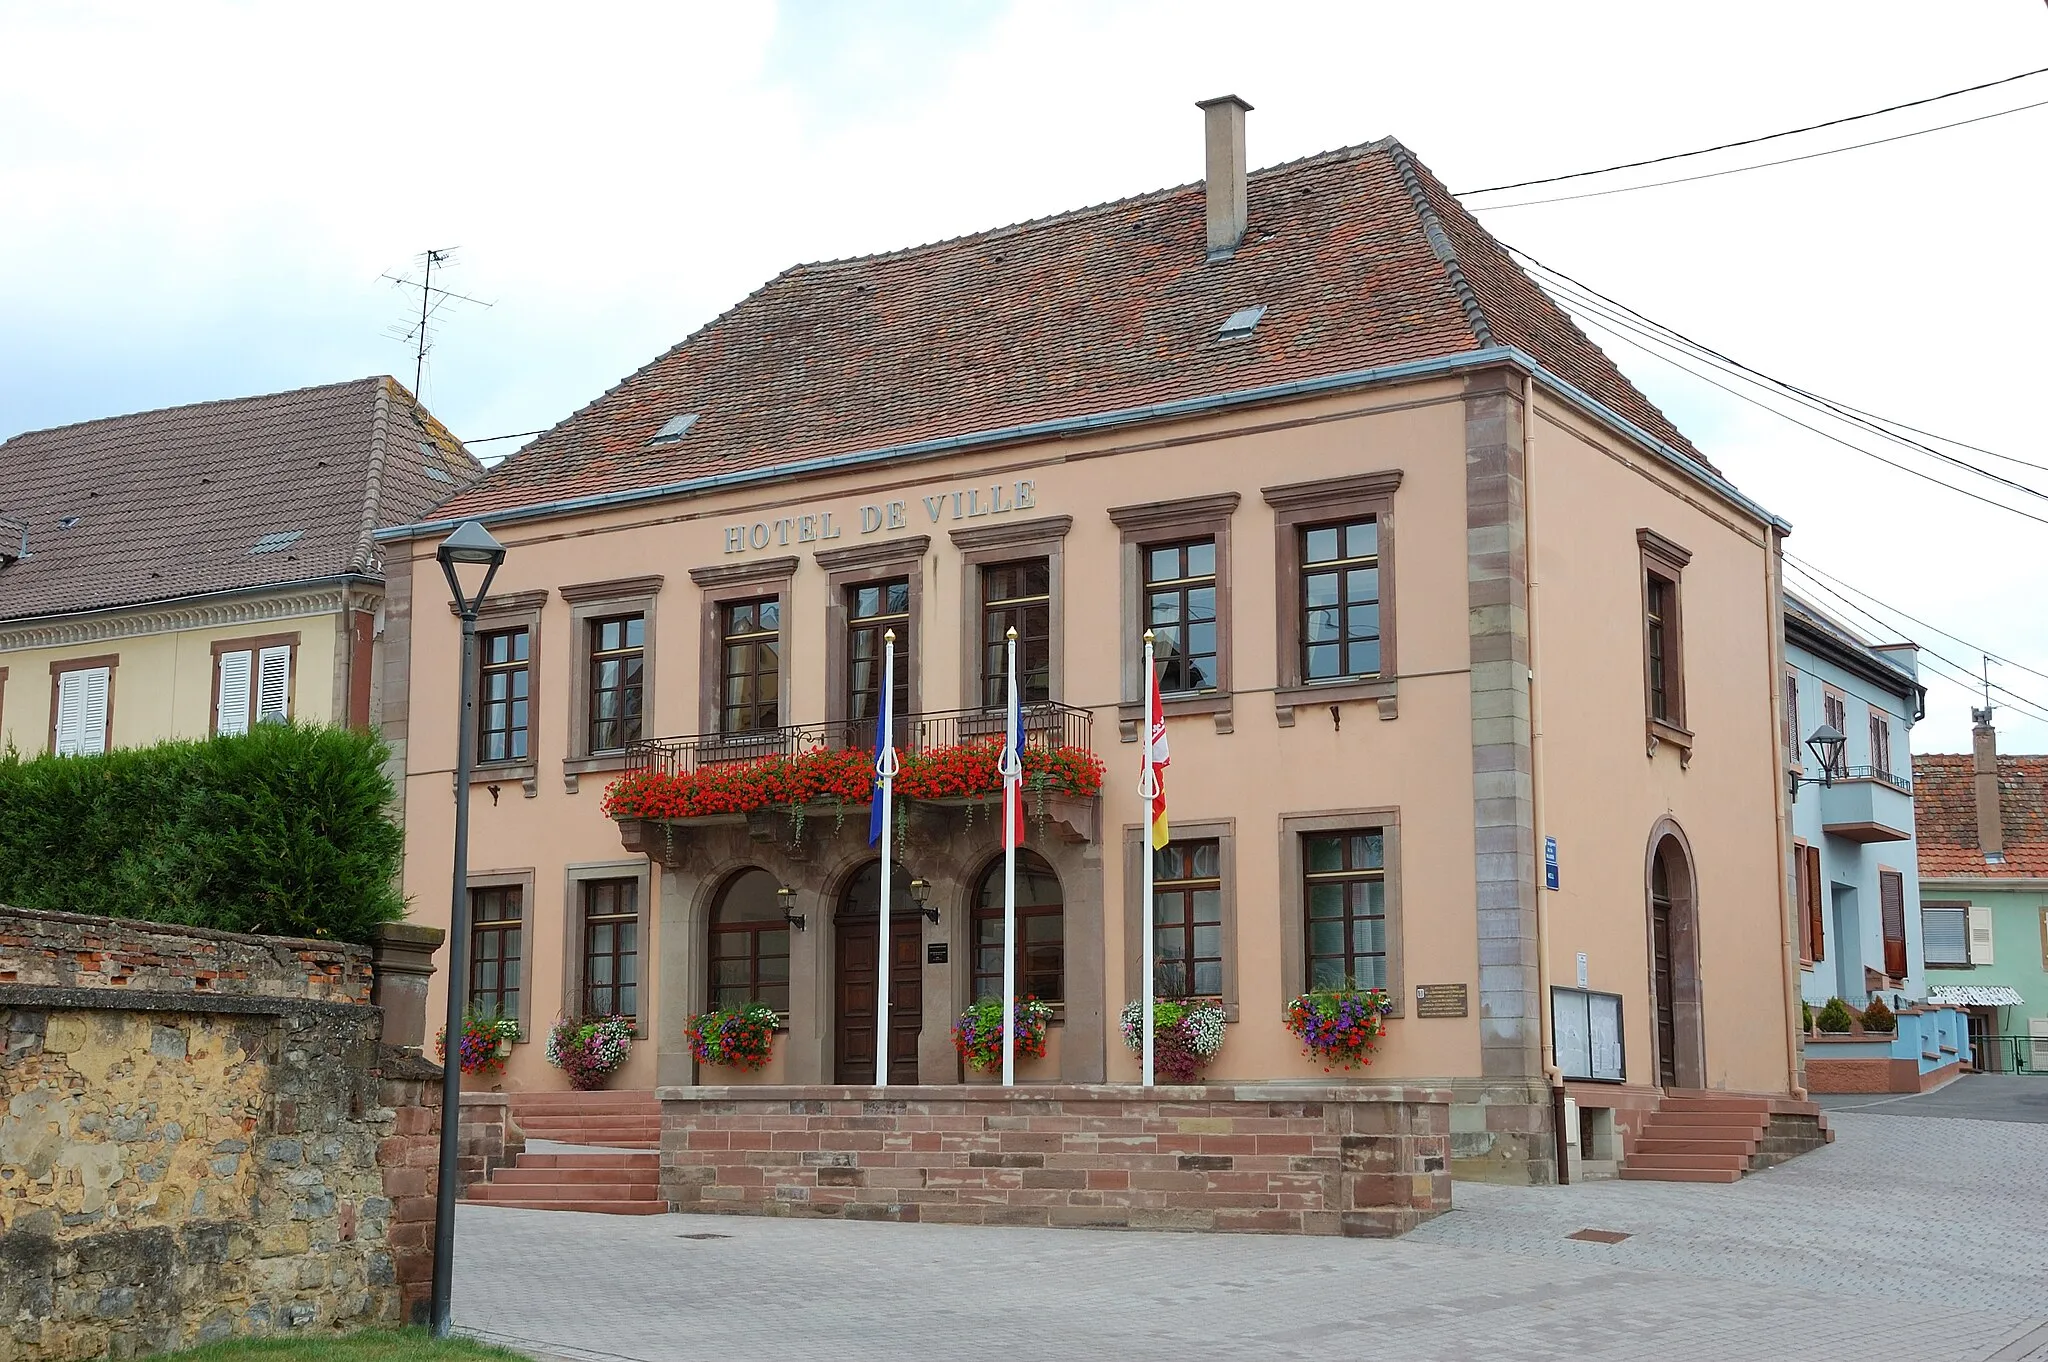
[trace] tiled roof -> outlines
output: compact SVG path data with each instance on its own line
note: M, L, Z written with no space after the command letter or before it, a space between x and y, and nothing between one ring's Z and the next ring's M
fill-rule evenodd
M1692 446L1406 149L1390 139L1289 163L1250 175L1248 232L1230 260L1206 261L1204 187L1197 183L890 254L792 267L510 458L439 511L448 518L954 437L1469 352L1491 344L1516 345L1614 411L1695 458ZM1216 333L1231 314L1257 304L1265 309L1250 339L1219 343ZM699 416L681 439L650 447L649 440L675 416Z
M371 531L412 520L480 474L480 464L395 378L373 377L339 384L134 414L17 435L0 446L0 518L27 522L29 557L0 568L0 622L360 573L381 573ZM0 547L8 555L19 549L18 529Z
M1998 756L1998 769L2004 862L1988 863L1979 842L1975 820L1974 759L1969 754L1920 754L1914 756L1914 797L1919 870L1923 877L1965 876L2048 877L2048 756L2031 755Z

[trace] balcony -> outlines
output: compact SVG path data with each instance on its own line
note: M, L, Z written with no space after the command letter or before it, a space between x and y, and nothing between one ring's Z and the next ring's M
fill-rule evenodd
M1867 766L1846 768L1834 775L1832 784L1820 790L1823 829L1828 835L1860 843L1910 840L1913 834L1914 814L1910 780L1900 775Z
M817 750L868 749L873 746L876 724L872 718L825 724L791 726L736 733L707 734L647 739L628 744L625 769L630 773L650 771L683 776L709 766L774 757L795 758ZM1002 737L1006 722L1002 710L969 709L901 715L896 724L895 743L901 756L933 752L981 739ZM1051 702L1023 706L1026 748L1092 748L1092 712Z

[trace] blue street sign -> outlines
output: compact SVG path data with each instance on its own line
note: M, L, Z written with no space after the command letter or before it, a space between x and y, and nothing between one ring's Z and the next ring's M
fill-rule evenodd
M1556 891L1559 887L1559 870L1557 842L1555 837L1546 836L1544 850L1546 889Z

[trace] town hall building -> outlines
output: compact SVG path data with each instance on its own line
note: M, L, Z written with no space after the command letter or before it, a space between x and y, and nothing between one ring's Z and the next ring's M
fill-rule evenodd
M1387 1038L1360 1081L1440 1084L1452 1093L1451 1154L1460 1175L1552 1181L1565 1146L1612 1166L1669 1094L1710 1090L1788 1102L1796 1092L1798 990L1782 748L1781 522L1736 489L1586 337L1404 145L1389 139L1246 173L1243 101L1205 102L1206 180L921 247L791 268L546 433L418 524L383 534L392 594L385 727L407 770L407 895L420 922L446 925L456 749L470 746L470 996L523 1021L503 1082L512 1091L565 1087L540 1043L557 1016L632 1015L641 1039L615 1085L963 1083L951 1022L1002 983L1002 820L987 796L932 787L904 794L887 941L865 793L794 803L747 785L748 766L872 745L885 636L894 635L896 743L939 772L946 753L1002 730L1004 638L1017 633L1027 742L1058 774L1030 785L1018 891L1018 987L1056 1007L1047 1055L1019 1067L1023 1082L1135 1083L1117 1017L1145 986L1220 1000L1229 1023L1210 1083L1336 1083L1281 1024L1289 998L1337 981L1388 990ZM475 519L509 550L483 613L473 723L459 718L460 631L433 555L453 526ZM1141 903L1141 633L1155 633L1172 759L1153 903ZM763 1000L785 1021L761 1073L700 1073L683 1035L689 1018L717 1004ZM717 801L613 813L606 791L645 772L694 777ZM892 1035L889 1073L875 1073L875 1028ZM1153 913L1158 958L1139 959L1145 913Z

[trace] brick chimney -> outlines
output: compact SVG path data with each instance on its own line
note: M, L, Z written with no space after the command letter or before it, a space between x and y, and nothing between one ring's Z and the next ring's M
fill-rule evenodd
M1245 137L1245 115L1253 107L1233 94L1198 102L1205 115L1205 134L1207 221L1207 255L1210 260L1228 259L1242 241L1248 218Z
M2002 860L2002 832L1996 747L1991 707L1980 709L1973 707L1973 772L1978 843L1989 860Z

